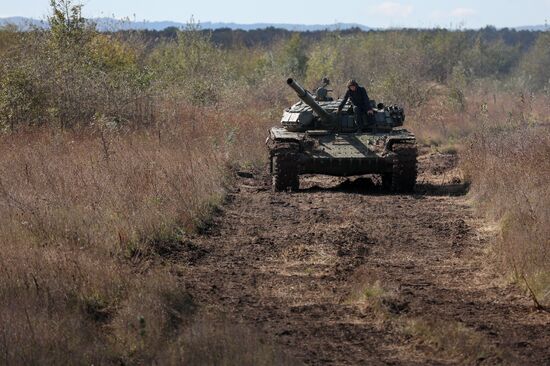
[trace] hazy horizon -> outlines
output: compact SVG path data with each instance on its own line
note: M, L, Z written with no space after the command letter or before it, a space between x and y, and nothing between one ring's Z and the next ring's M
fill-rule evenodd
M252 24L261 23L299 24L305 25L345 23L355 23L375 28L401 27L422 28L440 27L451 28L479 28L490 25L500 28L545 24L550 14L550 0L531 0L529 6L519 2L504 4L500 1L490 0L483 2L468 0L451 0L442 4L439 0L413 1L370 1L350 0L338 9L334 7L334 1L319 0L315 4L297 3L290 0L281 0L276 3L262 4L260 9L257 3L250 0L235 0L230 4L221 1L199 2L189 4L181 3L176 0L140 1L120 0L115 3L105 0L87 0L82 2L84 6L83 15L88 18L110 17L153 22L168 21L185 23L192 18L199 22ZM20 16L43 20L49 13L49 0L28 0L23 3L7 3L0 5L0 18Z

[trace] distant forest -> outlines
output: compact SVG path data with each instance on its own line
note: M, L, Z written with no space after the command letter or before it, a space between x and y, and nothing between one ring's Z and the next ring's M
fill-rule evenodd
M278 28L271 27L263 29L249 30L234 30L229 28L209 29L200 30L205 36L209 36L213 43L224 48L243 46L247 47L268 46L279 41L289 39L295 34L299 34L305 41L318 41L333 33L337 33L342 36L358 35L372 33L391 33L396 31L416 35L434 36L444 34L461 33L471 40L479 39L484 42L503 40L507 45L514 46L518 45L523 49L530 47L541 32L526 30L518 30L509 28L499 29L492 26L488 26L479 30L422 29L380 30L365 31L358 28L351 28L339 31L311 31L299 32ZM139 34L151 41L176 39L180 29L176 27L169 27L161 31L153 30L131 30L116 32L127 35Z

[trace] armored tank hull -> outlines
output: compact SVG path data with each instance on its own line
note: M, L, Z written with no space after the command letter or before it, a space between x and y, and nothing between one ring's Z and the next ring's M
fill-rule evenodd
M415 135L401 127L405 117L402 109L395 107L388 108L381 105L374 109L374 114L371 118L366 131L359 131L355 125L351 105L346 105L341 114L335 114L340 102L316 102L308 98L307 92L289 78L288 84L295 89L302 101L285 110L282 120L282 126L270 129L267 144L270 155L270 166L274 191L299 190L299 176L303 174L320 174L345 177L369 174L379 174L386 189L396 192L412 192L415 186L417 174L417 149Z

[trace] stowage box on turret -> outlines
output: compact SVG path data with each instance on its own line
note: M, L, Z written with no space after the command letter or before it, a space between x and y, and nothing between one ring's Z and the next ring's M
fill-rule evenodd
M405 117L403 109L396 106L386 106L379 104L373 109L374 114L369 116L366 131L360 131L356 126L352 105L348 102L344 107L341 113L337 113L340 102L325 98L320 99L312 95L291 78L286 82L297 94L301 101L285 110L281 122L282 126L270 128L267 144L270 155L270 166L274 191L299 190L299 175L304 174L321 174L337 176L349 176L369 174L381 175L383 187L394 192L412 192L415 186L417 174L417 151L415 135L402 127Z

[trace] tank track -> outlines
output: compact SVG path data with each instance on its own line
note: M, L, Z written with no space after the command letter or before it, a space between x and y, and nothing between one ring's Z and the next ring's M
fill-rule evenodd
M273 190L277 192L291 190L296 192L299 188L299 177L297 161L298 160L299 146L297 143L277 143L271 150L271 160L272 184Z
M393 164L393 172L390 174L383 174L382 179L383 187L397 193L408 193L413 192L416 183L417 175L417 146L413 143L394 143L391 150L396 154Z

